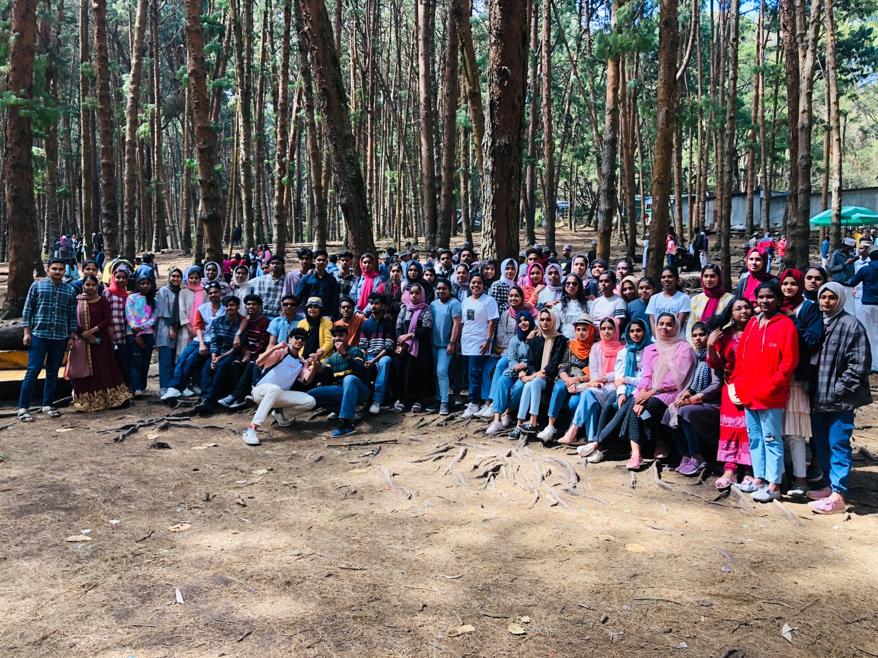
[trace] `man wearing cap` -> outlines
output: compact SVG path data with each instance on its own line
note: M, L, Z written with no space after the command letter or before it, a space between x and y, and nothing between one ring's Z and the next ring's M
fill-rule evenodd
M868 263L860 267L851 280L843 285L856 286L861 285L862 291L856 310L856 317L861 322L865 329L868 337L872 359L872 372L876 372L878 361L875 357L878 352L878 245L871 245L869 253L869 259Z
M854 267L857 257L854 251L856 244L856 240L850 236L843 239L842 246L831 253L828 264L827 269L829 280L844 285L849 285L855 273ZM845 304L845 310L853 316L855 313L855 304L852 295L848 295Z
M305 343L307 332L304 328L296 327L289 335L288 341L281 342L267 350L257 359L257 366L264 369L265 373L253 389L251 395L253 399L259 406L251 422L245 430L242 437L245 444L253 446L261 445L256 429L266 421L270 412L279 426L286 427L293 421L285 415L285 410L290 410L293 414L312 410L316 405L316 401L307 393L291 389L298 383L306 387L313 379L317 369L307 367L300 356L300 352Z

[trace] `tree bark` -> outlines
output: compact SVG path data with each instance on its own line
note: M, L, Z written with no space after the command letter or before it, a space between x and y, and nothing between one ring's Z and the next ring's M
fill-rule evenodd
M538 57L539 37L538 22L539 14L534 5L534 0L530 0L528 4L530 17L530 45L528 55L528 86L529 92L527 134L527 152L525 166L525 175L524 192L522 196L524 200L525 228L526 241L529 246L537 242L535 229L536 191L537 183L536 168L538 159L537 148L537 134L539 126L538 115L538 99L539 95L538 72Z
M146 26L148 18L148 0L138 0L137 4L134 31L132 35L132 58L125 117L126 115L124 187L124 220L125 224L123 253L126 258L133 259L135 250L135 234L139 235L141 231L134 231L138 220L138 180L141 173L138 167L137 158L140 97Z
M289 181L285 182L288 176L287 144L288 138L288 107L290 67L290 44L292 29L292 5L295 0L283 0L283 27L276 113L276 149L274 176L274 197L273 228L275 244L275 253L284 254L286 249L287 229L289 222L289 215L284 201L285 187L289 185ZM299 32L296 39L301 42L305 37Z
M836 24L835 26L833 0L826 0L825 15L826 50L826 74L828 89L829 123L831 150L831 169L830 180L831 202L831 249L840 249L842 239L841 216L841 208L842 196L841 192L842 176L842 143L839 110L839 93L836 54Z
M190 82L191 100L194 121L200 195L197 215L205 241L205 251L208 259L221 262L223 250L222 245L222 201L215 168L218 163L216 146L217 138L211 123L211 107L207 89L203 34L201 26L201 0L185 0L186 22L187 64Z
M616 172L619 126L619 108L618 103L619 81L619 54L612 50L607 62L606 85L606 94L601 172L599 189L598 236L597 254L602 258L609 259L613 224L616 210L617 195L616 186ZM619 32L616 23L619 8L624 4L624 0L618 0L612 5L611 32Z
M444 68L444 86L442 116L443 129L442 136L442 147L440 201L436 243L438 247L449 247L452 224L455 218L455 202L454 191L455 173L454 169L457 147L456 122L459 96L457 26L450 1L447 13L447 32Z
M22 102L7 104L4 162L5 171L4 182L6 219L8 228L9 271L5 303L2 314L3 318L20 317L34 275L35 263L40 259L37 250L37 223L33 184L33 163L32 156L33 136L28 105L33 97L33 71L36 36L36 0L18 0L12 4L11 29L12 34L5 88L7 92L15 95Z
M665 242L669 225L669 204L673 150L673 137L675 121L674 113L676 105L676 58L679 46L678 5L677 0L660 0L658 71L657 86L657 118L656 141L652 181L653 211L650 227L649 254L647 270L657 281L665 258Z
M81 181L80 189L81 199L81 223L83 230L83 236L90 251L92 246L91 233L100 231L99 221L95 223L95 217L93 209L94 194L93 141L93 112L84 101L90 96L90 86L87 71L90 59L89 52L89 16L88 9L90 0L80 0L79 25L79 44L80 64L79 79L80 109L79 120L81 161L80 159Z
M161 90L161 74L159 40L159 5L158 0L152 0L150 4L151 14L151 48L152 70L152 96L153 110L152 125L153 185L154 201L153 205L154 221L154 231L152 241L153 252L168 247L168 234L166 220L166 202L168 196L165 191L165 181L161 105L162 101ZM170 241L175 242L175 238Z
M797 34L795 0L780 0L783 47L785 58L785 65L787 97L787 124L789 156L789 178L786 210L787 250L786 263L794 265L798 260L798 244L795 238L795 232L797 220L798 168L798 143L797 120L799 109L799 53L796 32Z
M519 202L521 179L522 140L527 62L528 28L525 0L489 0L488 72L488 117L484 147L482 243L482 257L499 259L517 255L519 250Z
M542 85L541 93L542 109L543 153L544 174L543 199L544 223L546 245L549 250L555 250L556 218L556 186L552 105L552 64L551 57L552 53L551 34L551 0L543 0L542 5L541 64ZM617 109L617 128L618 126L618 107Z
M110 93L110 80L107 27L107 0L92 0L94 19L94 49L98 118L100 142L101 225L107 257L112 258L118 256L120 252L116 191L116 172L114 146L113 108Z
M229 5L232 23L237 89L237 120L239 127L240 148L239 153L239 185L245 244L246 249L256 245L255 233L253 192L255 186L253 168L252 77L248 61L248 50L246 41L250 36L242 31L242 19L252 24L252 4L250 0L230 0ZM244 17L239 12L238 1L244 6Z
M727 102L725 124L725 135L726 143L724 148L727 161L725 169L725 180L722 185L724 189L720 231L725 238L722 242L721 263L724 272L731 273L731 247L730 243L731 225L731 209L736 158L735 145L736 106L737 96L739 23L739 0L731 0L730 4L731 14L729 18L730 32L727 46L728 64L728 89L726 95ZM731 284L731 277L727 275L727 285Z
M422 192L421 197L425 226L425 240L428 249L435 246L437 222L435 158L433 99L433 77L432 70L433 48L433 31L435 19L435 0L417 0L416 6L417 24L417 53L418 75L420 166Z
M326 127L329 146L331 150L339 203L342 209L349 238L349 245L355 256L374 249L371 218L367 204L365 187L356 151L339 59L334 44L334 36L324 0L299 0L315 79L319 93L320 110Z
M464 83L472 125L472 133L476 157L476 165L480 178L484 173L484 162L483 145L485 133L485 117L481 93L478 68L473 41L470 19L472 14L472 0L452 0L452 11L456 23L458 39L460 46L462 63L464 74Z

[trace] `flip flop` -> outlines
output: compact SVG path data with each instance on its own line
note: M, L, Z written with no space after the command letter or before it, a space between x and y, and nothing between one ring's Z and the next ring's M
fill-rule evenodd
M33 415L29 414L31 413L26 412L18 414L18 419L20 422L24 422L29 423L34 421Z
M717 490L725 490L730 488L735 482L734 478L723 475L715 481L714 485Z

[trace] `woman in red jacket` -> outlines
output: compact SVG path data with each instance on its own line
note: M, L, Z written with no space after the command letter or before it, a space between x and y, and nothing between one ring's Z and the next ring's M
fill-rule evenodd
M771 281L759 285L755 292L759 314L750 320L743 334L738 350L735 369L730 377L735 392L730 392L745 408L750 452L755 480L736 485L739 490L752 494L756 502L769 502L780 498L780 485L784 471L783 434L783 417L793 375L798 362L798 333L792 320L779 311L782 295L777 285Z

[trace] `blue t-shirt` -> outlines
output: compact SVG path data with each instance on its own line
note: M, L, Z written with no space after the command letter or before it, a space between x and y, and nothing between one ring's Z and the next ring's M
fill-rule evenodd
M640 298L638 298L628 303L627 307L629 316L629 320L639 319L649 323L649 320L646 313L647 304L643 302Z
M433 316L432 339L432 343L434 347L446 347L450 341L454 318L461 318L461 302L457 299L452 297L446 304L437 299L430 304L430 308Z
M288 338L289 332L296 327L301 319L298 315L289 321L282 315L272 318L266 331L271 335L276 337L276 343L285 342Z

